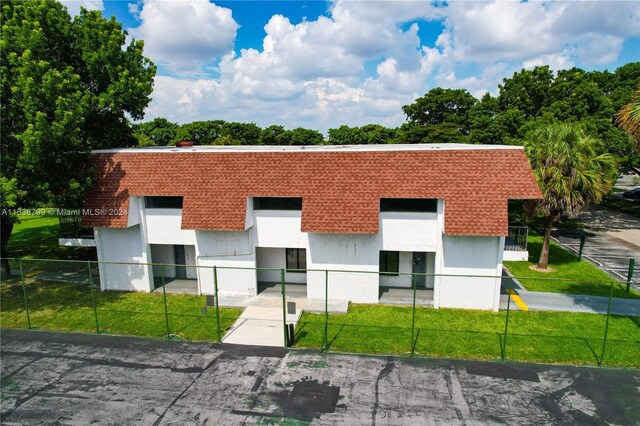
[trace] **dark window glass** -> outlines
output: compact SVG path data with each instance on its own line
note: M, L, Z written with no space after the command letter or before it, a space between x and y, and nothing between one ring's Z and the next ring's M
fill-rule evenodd
M183 197L179 196L149 196L145 198L145 207L151 209L155 208L170 209L181 209L183 204Z
M286 248L286 270L306 270L306 249L292 248Z
M391 275L395 276L398 275L399 269L399 251L380 251L379 271L385 275Z
M298 197L254 197L254 210L302 210L302 198Z
M380 212L437 212L437 199L414 199L392 198L382 198L380 201Z

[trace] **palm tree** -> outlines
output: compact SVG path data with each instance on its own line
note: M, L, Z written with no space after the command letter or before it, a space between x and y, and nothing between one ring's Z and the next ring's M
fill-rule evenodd
M525 149L543 196L542 200L533 200L525 202L525 208L528 215L543 214L546 218L543 245L538 264L538 269L548 269L548 264L550 235L553 225L564 215L575 217L592 203L597 202L611 189L617 174L616 162L614 157L604 151L601 141L586 134L583 128L573 123L554 123L539 128L530 134L525 141Z
M634 93L633 93L629 103L622 107L616 116L616 121L620 128L632 137L634 138L637 148L640 149L640 84Z

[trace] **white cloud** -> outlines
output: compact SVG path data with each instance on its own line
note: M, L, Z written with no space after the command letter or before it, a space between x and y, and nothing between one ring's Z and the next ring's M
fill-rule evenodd
M532 69L537 66L547 65L553 70L569 69L573 67L574 63L569 52L568 51L564 51L560 53L542 55L523 61L523 67L527 69Z
M238 25L232 16L232 11L227 8L220 7L206 0L169 1L145 0L138 16L142 23L137 28L129 29L130 34L134 37L145 41L145 54L154 61L164 65L174 71L178 71L196 73L201 71L201 67L211 63L214 59L231 51L233 47Z
M219 119L255 122L262 126L278 123L290 127L306 126L324 131L342 124L360 125L372 122L395 127L405 121L401 108L432 87L465 88L478 98L488 91L496 95L498 82L518 70L546 64L555 69L611 63L619 57L624 39L640 32L640 8L633 2L615 2L615 8L605 2L450 2L448 7L436 7L424 2L370 2L337 0L330 6L330 16L293 24L286 16L274 15L265 24L262 48L244 49L237 53L231 51L237 26L229 10L204 2L175 2L157 3L146 0L140 14L141 26L134 31L145 40L145 54L176 69L194 71L215 57L220 57L217 76L189 80L190 73L184 71L181 77L158 77L147 119L161 115L173 121L184 122L200 119ZM421 20L443 20L444 29L432 46L426 46L419 36ZM223 34L216 38L200 38L199 31L208 27L207 33ZM372 75L364 75L373 62L376 72Z
M102 0L60 0L60 2L66 6L70 15L73 17L80 14L80 8L83 7L88 10L104 10L104 5Z
M446 28L452 35L452 43L455 58L460 61L473 61L486 63L497 59L501 60L530 61L537 57L542 58L549 57L557 59L566 52L567 48L571 48L571 53L587 63L609 63L617 58L624 38L640 34L640 8L636 1L534 2L493 1L491 2L452 2L447 9ZM599 43L611 43L613 51L608 55L599 49L600 57L580 53Z

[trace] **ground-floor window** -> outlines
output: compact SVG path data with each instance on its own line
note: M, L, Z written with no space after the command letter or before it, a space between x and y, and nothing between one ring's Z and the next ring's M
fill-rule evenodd
M398 275L399 269L399 251L380 251L379 268L379 272L388 275L392 276Z
M294 248L286 248L286 270L307 270L306 257L306 249Z

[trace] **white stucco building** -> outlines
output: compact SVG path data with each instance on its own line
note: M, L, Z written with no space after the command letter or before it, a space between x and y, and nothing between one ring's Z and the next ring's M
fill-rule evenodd
M458 145L410 145L293 147L202 147L107 150L94 152L96 183L86 202L84 224L93 227L98 256L100 262L130 262L142 264L134 270L126 265L101 263L100 278L103 289L152 291L155 276L196 280L199 293L213 294L213 270L193 266L216 266L220 293L256 295L260 283L280 280L278 272L254 268L287 268L287 281L306 285L307 298L325 298L325 275L317 270L360 271L364 273L330 272L328 282L330 298L362 303L378 303L380 286L410 286L412 281L401 273L423 273L415 281L418 288L433 288L434 306L497 310L507 222L507 200L511 198L538 198L540 193L522 147ZM186 265L160 267L146 264Z

